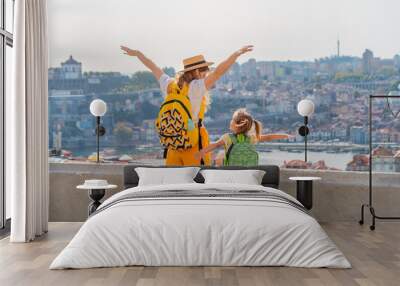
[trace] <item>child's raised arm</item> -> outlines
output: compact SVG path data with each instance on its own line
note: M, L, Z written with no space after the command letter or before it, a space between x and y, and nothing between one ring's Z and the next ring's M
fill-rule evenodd
M205 84L207 90L211 89L217 80L223 76L236 61L238 57L245 53L249 52L253 50L253 46L251 45L247 45L249 46L244 46L244 47L235 52L224 61L219 64L214 71L209 74L204 80Z
M219 139L219 140L215 142L210 144L210 145L205 148L202 149L194 154L195 158L198 160L199 160L205 156L208 153L224 145L224 141L221 139Z
M133 50L127 47L123 46L119 47L124 51L124 54L131 56L137 57L153 74L155 78L156 78L158 82L160 78L163 74L164 73L161 68L158 67L153 61L146 57L143 53L138 50Z
M264 134L260 135L259 142L268 141L278 140L283 139L289 139L291 136L287 134L281 133L277 133L275 134Z

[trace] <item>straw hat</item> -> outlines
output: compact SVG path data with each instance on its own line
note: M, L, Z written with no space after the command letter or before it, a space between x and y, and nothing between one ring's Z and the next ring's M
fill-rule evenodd
M185 72L197 69L204 67L207 67L215 63L211 62L207 62L202 54L188 58L184 59L183 62L184 69L180 72Z

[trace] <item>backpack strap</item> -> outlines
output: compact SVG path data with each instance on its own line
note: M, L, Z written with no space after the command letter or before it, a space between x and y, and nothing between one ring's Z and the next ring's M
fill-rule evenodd
M200 130L202 126L202 119L199 118L198 121L198 144L199 150L200 152L203 148L203 144L201 134L201 130ZM201 157L200 165L205 165L204 159L202 158Z
M161 105L160 110L165 104L173 102L178 102L184 109L188 115L190 119L193 117L192 113L192 109L190 99L188 93L189 95L189 87L185 84L181 89L176 82L177 81L172 81L169 86L178 96L171 100L165 100L163 104Z
M163 153L163 159L166 159L167 158L168 148L164 148Z
M230 132L229 136L231 140L231 144L228 149L225 156L225 160L228 161L229 159L230 154L234 145L237 143L237 139L235 134L231 133Z
M229 136L231 140L232 143L231 146L234 144L236 144L238 142L237 137L238 136L232 133L230 133Z

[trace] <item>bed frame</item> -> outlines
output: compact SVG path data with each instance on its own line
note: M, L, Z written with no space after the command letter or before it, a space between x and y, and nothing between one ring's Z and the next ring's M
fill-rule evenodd
M201 169L209 169L232 170L246 170L250 169L257 170L262 170L266 172L262 180L262 185L266 187L270 187L278 189L279 187L279 180L280 176L279 167L274 165L260 165L252 167L239 167L233 166L226 167L228 166L221 167L205 166L201 166ZM138 165L128 165L124 167L124 189L135 187L138 186L139 178L135 170L136 167L159 168L169 168L174 166L160 166ZM199 171L194 180L198 183L204 183L204 179Z

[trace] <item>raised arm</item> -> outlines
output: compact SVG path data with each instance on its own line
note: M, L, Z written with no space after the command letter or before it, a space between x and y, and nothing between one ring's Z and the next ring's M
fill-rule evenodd
M125 55L137 57L153 74L158 81L164 72L160 69L153 61L148 58L141 52L137 50L133 50L127 47L123 46L120 46L121 50L123 50Z
M261 142L266 141L270 141L284 139L289 139L291 136L287 134L280 134L276 133L278 134L264 134L260 135L259 141Z
M218 65L215 70L208 75L205 79L205 85L207 89L207 90L211 89L215 82L221 78L229 69L236 61L238 57L245 53L249 52L253 50L253 46L251 45L247 45L249 46L244 46L244 47L235 52L225 60Z

